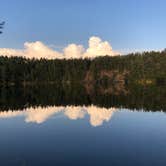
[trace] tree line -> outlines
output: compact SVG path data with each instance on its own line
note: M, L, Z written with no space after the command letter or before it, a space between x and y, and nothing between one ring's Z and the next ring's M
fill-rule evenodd
M107 87L111 84L115 84L119 82L123 82L123 84L132 84L134 83L146 85L149 84L166 84L166 51L157 52L151 51L153 52L134 53L122 56L118 56L110 57L112 56L97 57L93 59L68 59L70 60L62 59L63 60L56 59L52 60L42 59L39 60L35 59L28 59L21 57L9 57L2 55L0 57L0 85L12 85L21 84L25 85L32 84L43 84L68 83L68 84L77 82L85 84L101 84L105 87Z

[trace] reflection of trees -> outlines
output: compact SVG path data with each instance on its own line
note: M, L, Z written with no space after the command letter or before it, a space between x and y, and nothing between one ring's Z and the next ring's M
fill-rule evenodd
M61 86L57 85L41 86L30 86L25 88L21 87L0 87L0 110L17 109L22 109L33 106L54 106L54 105L58 106L63 105L63 106L70 105L78 105L83 106L83 105L87 106L92 104L101 107L107 107L105 108L114 107L119 107L133 109L140 109L156 111L161 110L166 111L166 101L165 103L166 95L166 87L148 86L136 86L124 87L127 93L123 93L123 88L118 90L113 89L108 92L110 93L102 93L100 88L94 87L92 93L87 92L85 87L78 84L73 85L65 85Z

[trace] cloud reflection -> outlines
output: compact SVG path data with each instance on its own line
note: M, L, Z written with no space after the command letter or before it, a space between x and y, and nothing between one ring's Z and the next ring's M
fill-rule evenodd
M0 119L4 119L18 117L24 117L26 123L35 123L40 124L44 122L50 118L54 116L56 116L60 113L61 113L69 119L73 120L82 119L86 116L84 115L88 115L90 120L90 124L95 127L103 124L103 122L108 122L111 118L113 114L116 110L115 108L111 108L107 109L105 108L101 108L91 105L93 106L84 107L86 106L80 107L82 106L65 106L67 107L61 106L53 106L42 108L44 107L34 107L36 108L31 107L23 110L16 111L16 110L11 111L6 111L0 112Z

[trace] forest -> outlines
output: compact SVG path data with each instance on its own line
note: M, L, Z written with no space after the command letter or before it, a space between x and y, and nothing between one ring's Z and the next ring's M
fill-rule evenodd
M25 86L35 84L62 84L81 83L91 90L95 86L100 86L109 89L110 86L118 86L120 87L125 85L136 84L146 85L153 84L153 85L160 84L166 84L166 51L156 52L152 51L150 52L134 53L126 55L121 56L117 56L111 57L112 56L97 57L93 59L72 59L68 60L64 59L61 60L57 59L52 60L42 59L39 60L35 59L26 59L22 57L9 57L1 55L0 58L0 85L6 86L10 86L14 85L21 84Z
M166 92L165 88L166 82L166 51L160 52L148 52L138 53L121 56L109 57L111 56L99 57L92 59L72 59L68 60L64 59L60 60L57 59L53 60L39 59L41 60L33 59L27 59L20 57L12 57L0 56L0 109L3 110L23 108L34 106L62 105L89 105L93 104L102 107L116 107L150 110L154 111L159 110L165 110L166 106L165 104Z

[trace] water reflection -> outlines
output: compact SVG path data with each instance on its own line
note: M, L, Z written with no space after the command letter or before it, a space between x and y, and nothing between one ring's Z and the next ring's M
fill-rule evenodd
M50 118L54 116L60 115L58 114L61 113L68 118L72 120L82 119L83 118L87 115L89 116L89 120L91 125L95 127L103 124L103 122L108 122L111 118L113 115L113 113L118 109L114 108L109 108L109 109L97 107L93 105L89 106L65 106L67 107L62 106L58 106L40 107L33 108L33 107L28 108L21 110L15 111L17 110L12 110L0 112L0 119L4 119L18 117L24 117L26 123L31 123L29 122L40 124L44 122Z
M87 93L85 88L76 85L72 87L72 86L65 87L51 86L17 87L6 87L0 88L0 129L1 133L0 142L0 161L1 165L7 165L17 166L21 164L19 161L26 161L22 164L33 165L97 165L128 165L132 166L147 165L166 165L166 161L165 157L166 151L166 132L165 128L166 124L166 115L162 112L166 112L166 88L162 87L128 87L128 93L118 93L112 92L109 88L109 93L103 93L95 87L93 93ZM108 125L111 120L111 126Z
M95 105L99 107L103 107L110 108L110 107L134 109L148 111L166 111L166 86L127 86L121 93L116 89L115 91L110 89L109 88L109 93L105 93L101 92L101 88L95 87L91 93L84 87L78 83L73 85L52 85L28 86L24 87L20 86L2 87L0 86L0 111L11 110L21 110L28 107L33 107L40 106L44 107L51 106L60 106L75 105L84 106ZM126 93L123 91L128 91ZM105 91L108 91L106 88Z

